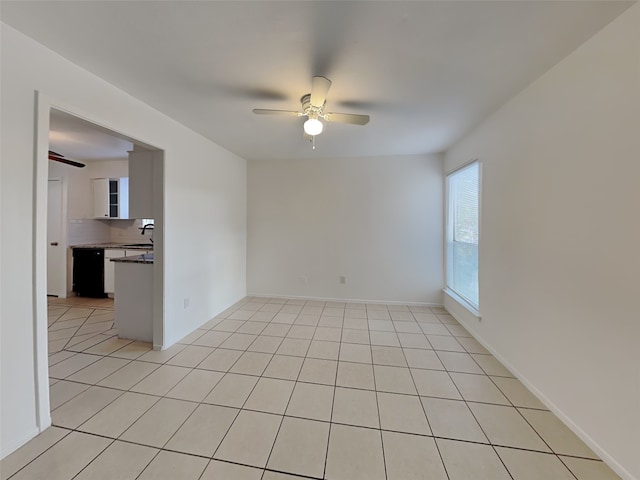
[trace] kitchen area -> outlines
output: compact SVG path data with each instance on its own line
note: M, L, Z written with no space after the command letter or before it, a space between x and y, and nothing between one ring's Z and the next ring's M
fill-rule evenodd
M85 164L79 168L60 162L49 162L49 202L47 294L51 297L65 298L73 296L95 298L113 298L115 327L120 337L154 343L154 291L154 279L162 272L154 268L154 232L158 232L154 209L159 193L154 186L158 178L156 165L161 153L114 136L83 120L52 110L51 118L50 149L69 151L69 145L54 141L63 129L67 137L72 130L76 139L83 139L99 158L79 157L77 152L67 155ZM62 197L59 201L51 200L51 192Z
M84 244L71 246L72 256L72 290L75 295L83 297L101 298L108 297L113 298L115 312L114 321L119 337L151 343L153 339L153 288L152 266L154 262L153 243L125 244L110 242L101 244ZM141 229L147 228L153 223L145 223Z

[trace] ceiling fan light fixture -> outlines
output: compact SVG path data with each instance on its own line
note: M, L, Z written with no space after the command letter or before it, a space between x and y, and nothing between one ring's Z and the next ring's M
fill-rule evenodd
M333 122L350 124L355 125L366 125L369 121L369 116L358 114L326 112L324 111L327 95L332 82L324 76L314 76L312 79L312 87L311 92L304 95L300 98L301 110L296 110L253 109L253 114L301 117L307 117L303 127L306 136L311 137L313 147L315 150L315 137L323 132L324 126L324 122Z
M310 118L305 121L303 126L305 133L311 136L319 135L323 130L323 123L316 118Z

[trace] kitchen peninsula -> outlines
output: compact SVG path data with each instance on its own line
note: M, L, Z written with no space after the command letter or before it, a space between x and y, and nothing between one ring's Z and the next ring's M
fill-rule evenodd
M119 337L147 342L153 342L153 252L144 254L110 259L115 265L115 291L114 300L115 312L114 320Z

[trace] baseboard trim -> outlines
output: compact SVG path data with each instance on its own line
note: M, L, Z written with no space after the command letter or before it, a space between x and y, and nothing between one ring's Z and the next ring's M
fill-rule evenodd
M475 328L477 322L482 320L476 317L463 306L459 305L453 297L445 295L445 307L454 318L467 329L478 342L483 346L511 372L517 379L521 381L526 388L552 412L595 453L617 474L624 480L640 480L621 465L605 450L592 438L585 432L566 414L559 408L534 385L478 334ZM452 306L447 300L449 299L454 302Z
M247 296L259 298L277 298L303 300L316 301L323 301L340 302L362 304L398 305L420 306L443 307L443 303L412 302L402 301L359 299L344 298L322 297L287 295L259 293L247 293Z

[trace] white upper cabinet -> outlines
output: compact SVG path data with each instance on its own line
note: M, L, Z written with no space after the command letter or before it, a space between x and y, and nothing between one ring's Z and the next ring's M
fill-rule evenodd
M109 218L109 179L91 179L93 194L93 216L96 218Z
M95 178L91 180L93 193L93 214L94 218L109 219L127 219L131 218L129 214L129 180L126 176L121 178Z

